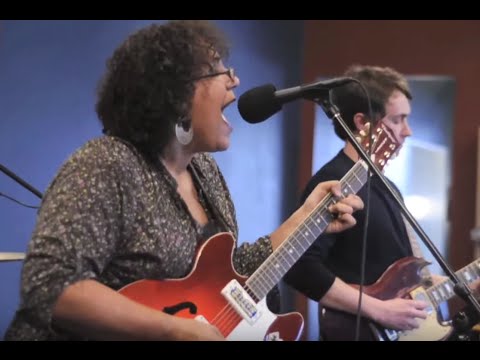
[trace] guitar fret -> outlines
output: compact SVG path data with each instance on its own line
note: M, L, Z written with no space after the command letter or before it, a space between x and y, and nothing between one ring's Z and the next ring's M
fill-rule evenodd
M462 273L466 282L471 282L473 279L472 275L470 273L467 268L467 270L463 271Z
M266 277L268 282L272 284L269 285L273 286L275 283L275 279L271 277L271 276L268 272L264 272L263 274L265 278Z
M308 247L304 246L303 243L300 238L297 237L299 236L294 236L293 239L301 248L303 254L303 251L306 251Z
M321 224L325 227L321 229L323 229L327 227L329 223L328 223L324 217L320 215L318 219L318 220L323 222L323 224Z
M293 256L291 252L287 251L284 251L280 253L280 254L283 260L286 265L287 271L293 265L296 260L296 257Z
M480 261L475 261L475 262L471 264L468 267L470 271L471 269L471 273L473 273L476 278L479 278L480 276Z
M290 260L294 260L294 258L290 255L288 251L284 251L282 252L278 252L277 257L278 258L280 262L284 263L288 263L286 264L289 265L288 261L290 257Z
M446 280L434 286L427 290L427 295L428 293L430 298L434 303L434 307L438 307L440 303L447 300L453 296L454 294L453 288L453 284L450 280ZM431 294L432 296L433 294L433 300L432 298Z
M437 291L433 290L432 295L433 293L434 298L437 303L437 304L441 302L440 300L441 300Z
M284 265L283 263L284 259L282 257L281 259L282 253L283 252L277 252L276 255L276 260L274 268L278 271L281 270L288 270L287 268L282 265Z
M429 297L431 302L434 308L438 308L438 307L440 303L439 302L438 303L436 299L431 297L430 295Z
M308 240L309 234L313 235L314 237L315 235L311 229L307 226L304 227L308 230L304 233L305 238Z
M477 273L476 268L475 262L474 262L465 267L465 268L472 280L473 281L476 279L480 276L480 273Z
M292 259L295 259L296 255L301 256L301 252L300 254L294 245L293 247L293 244L286 244L286 250L292 257Z
M446 295L445 294L442 286L439 286L438 289L438 293L440 294L440 298L442 299L443 302L446 298Z
M447 291L447 293L449 294L449 298L450 297L454 295L454 291L450 281L447 281L444 286Z
M286 248L285 254L288 255L289 258L291 259L295 259L294 255L293 257L293 252L294 248L290 246L287 250Z
M269 287L274 285L274 283L272 284L270 283L274 280L269 277L268 278L268 273L263 273L263 274L259 276L264 278L264 281L258 281L253 284L250 288L250 290L254 293L252 294L257 294L262 293L268 289Z
M348 187L351 191L351 193L355 193L354 188L353 190L352 186L348 183L345 185L348 186Z
M317 234L321 234L321 230L326 228L326 226L324 227L319 226L319 222L314 218L310 216L305 220L305 221L302 227L307 229L302 232L305 233L305 231L306 231L315 237Z
M267 271L263 272L259 275L265 279L267 283L275 283L275 278L272 273L271 271ZM273 264L272 267L273 269Z
M361 179L355 174L354 173L355 178L360 182L361 182Z

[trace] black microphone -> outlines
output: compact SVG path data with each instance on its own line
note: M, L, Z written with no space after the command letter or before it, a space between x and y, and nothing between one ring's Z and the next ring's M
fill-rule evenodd
M315 83L293 87L280 90L276 90L275 86L271 84L266 84L249 90L240 96L238 103L238 109L243 119L252 124L264 121L277 112L281 110L283 104L301 98L311 99L324 93L326 94L333 88L338 87L358 80L347 77L341 77Z

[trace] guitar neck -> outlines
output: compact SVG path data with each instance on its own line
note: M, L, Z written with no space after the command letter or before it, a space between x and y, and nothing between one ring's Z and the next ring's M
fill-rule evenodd
M455 295L454 286L453 282L450 278L429 288L427 292L434 305L438 307L439 304L449 299ZM480 278L480 259L478 259L456 272L457 277L461 280L468 284Z
M267 259L250 277L247 281L246 284L255 296L259 300L264 298L267 294L283 277L288 271L313 243L325 230L333 218L328 209L331 205L335 203L333 196L329 193L309 215L303 223L297 227L294 231ZM356 194L363 186L366 182L368 175L368 166L362 161L358 161L340 181L343 195Z

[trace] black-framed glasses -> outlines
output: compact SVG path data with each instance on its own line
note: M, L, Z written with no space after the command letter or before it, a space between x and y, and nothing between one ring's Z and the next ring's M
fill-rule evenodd
M226 70L221 72L219 72L211 73L199 76L191 80L195 81L206 78L214 77L222 75L228 75L231 81L234 82L235 80L235 72L234 68L231 67Z

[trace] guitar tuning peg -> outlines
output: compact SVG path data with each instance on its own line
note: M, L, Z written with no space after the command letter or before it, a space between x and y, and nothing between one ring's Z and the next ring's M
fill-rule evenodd
M359 136L357 136L354 138L358 141L356 142L361 142L362 140L363 139Z
M364 130L360 130L359 133L362 137L365 137L366 136L366 132Z
M371 125L370 122L366 122L368 123L365 123L365 126L366 130L369 130Z

